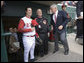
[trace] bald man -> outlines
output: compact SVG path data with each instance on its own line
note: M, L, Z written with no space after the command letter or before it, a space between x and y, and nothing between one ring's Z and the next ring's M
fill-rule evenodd
M40 47L40 54L42 58L44 56L44 54L48 54L48 37L49 27L47 19L42 16L42 10L41 9L37 9L37 16L36 20L38 24L38 27L36 27L36 31L41 39L42 39L43 42L41 46Z

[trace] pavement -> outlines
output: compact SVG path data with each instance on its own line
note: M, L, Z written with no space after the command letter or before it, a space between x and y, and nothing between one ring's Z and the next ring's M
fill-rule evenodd
M69 46L69 49L70 51L68 55L64 55L64 49L62 45L60 43L59 45L59 49L60 47L59 51L53 54L54 48L54 42L49 42L49 53L43 57L37 56L36 58L38 59L34 62L83 62L83 45L78 44L77 40L76 42L75 39L76 34L74 33L69 33L71 34L67 34L67 38Z

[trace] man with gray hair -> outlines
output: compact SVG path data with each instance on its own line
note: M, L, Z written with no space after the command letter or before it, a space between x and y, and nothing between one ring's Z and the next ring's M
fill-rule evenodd
M50 9L53 14L51 16L51 28L53 31L55 39L55 48L53 53L57 52L59 50L58 43L59 39L58 41L59 37L64 47L65 52L63 53L66 55L68 55L69 51L69 49L66 37L66 25L68 22L69 21L67 16L63 11L59 11L57 8L57 6L58 5L54 4L50 6Z

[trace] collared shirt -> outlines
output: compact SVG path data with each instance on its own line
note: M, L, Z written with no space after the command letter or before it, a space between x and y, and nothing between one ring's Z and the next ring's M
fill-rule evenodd
M55 14L57 19L58 11L58 9L55 13L54 15L53 13L53 19L55 23Z

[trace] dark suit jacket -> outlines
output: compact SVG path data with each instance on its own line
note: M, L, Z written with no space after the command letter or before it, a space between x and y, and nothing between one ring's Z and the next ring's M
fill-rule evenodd
M78 1L76 4L77 9L76 7L77 18L78 17L80 16L80 12L83 12L83 1Z
M66 13L64 11L60 11L58 10L57 20L56 21L56 25L54 22L53 17L53 13L51 16L51 26L52 24L54 28L53 32L55 33L56 31L60 33L63 33L61 32L66 31L66 24L67 24L69 20ZM61 25L63 25L63 29L61 30L60 30L57 28Z

